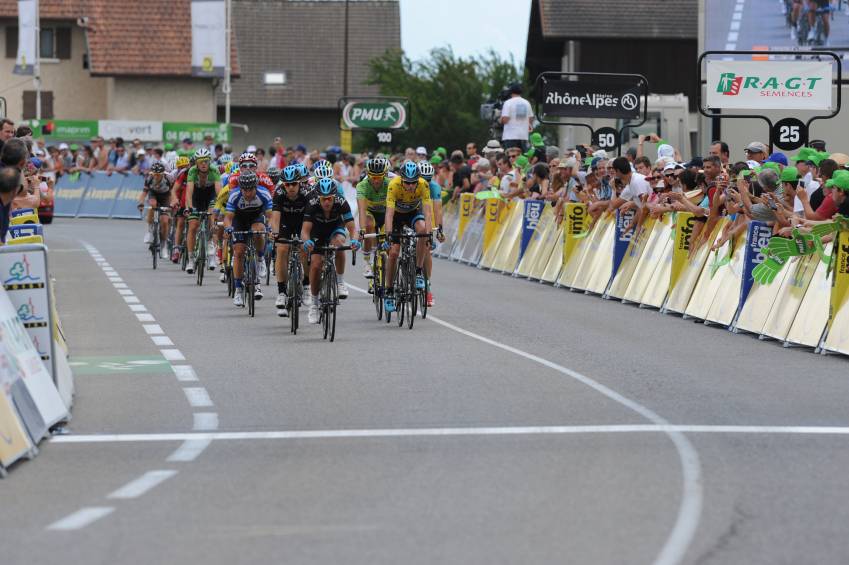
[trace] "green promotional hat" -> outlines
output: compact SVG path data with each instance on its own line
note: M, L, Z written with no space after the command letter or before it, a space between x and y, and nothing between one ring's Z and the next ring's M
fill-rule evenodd
M826 187L830 188L834 187L839 189L843 191L849 191L849 171L843 170L836 170L831 178L826 183Z
M544 147L545 145L542 135L537 132L531 134L529 139L530 143L533 147Z
M520 155L520 156L516 158L515 163L517 167L524 171L528 166L529 165L529 161L527 157L523 155Z
M431 164L436 165L440 164L443 160L443 158L437 154L434 154L430 159Z
M737 180L743 180L755 173L754 172L754 171L747 169L743 169L745 170L742 170L738 173Z
M809 161L817 165L824 159L828 157L829 153L821 153L809 147L806 147L801 149L797 155L791 158L792 161Z
M164 145L164 149L167 151L172 151L173 149L173 144L169 143L167 143Z
M589 156L590 157L586 157L583 162L583 165L588 168L591 166L593 159L593 157Z
M69 147L69 148L71 151L75 151L79 150L79 146L76 144L71 144Z
M777 173L781 174L781 169L779 164L774 162L764 162L761 167L760 170L772 169L773 170Z
M780 175L780 180L783 182L794 182L798 180L800 175L797 168L793 166L789 166L784 168Z
M447 158L448 157L448 153L446 149L445 148L440 146L435 149L434 153L436 153L442 155L443 159Z

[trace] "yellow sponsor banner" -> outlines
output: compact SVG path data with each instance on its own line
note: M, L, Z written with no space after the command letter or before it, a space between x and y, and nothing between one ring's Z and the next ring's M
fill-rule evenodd
M710 248L716 240L722 228L729 219L723 218L717 222L711 233L700 247L689 254L686 258L682 269L678 274L677 281L674 287L670 286L667 300L663 307L664 311L670 311L683 314L692 296L693 291L704 268L710 253ZM680 250L682 244L679 240L680 234L676 232L676 240L673 252L673 269L675 260L674 253ZM675 274L673 270L670 276L670 282ZM685 225L684 229L685 233L687 229Z
M461 240L473 211L474 205L474 195L470 193L464 193L460 195L459 216L460 216L458 229L457 231L456 240Z
M613 256L616 237L616 217L614 213L609 216L610 221L605 220L604 231L603 229L602 237L597 240L597 246L592 251L595 257L588 269L589 273L584 288L586 292L597 294L603 294L606 290L612 274Z
M608 291L607 297L619 299L623 298L640 262L642 256L652 238L654 232L655 218L649 217L644 221L640 231L633 237L629 244L625 254Z
M824 331L828 322L831 290L831 281L827 278L828 266L817 258L817 264L816 269L788 333L786 342L815 348L819 345ZM830 253L828 247L825 252Z
M524 206L522 201L518 201L514 207L497 248L496 255L493 261L491 269L493 271L513 273L518 261L521 242L521 235L523 227L523 218Z
M829 328L824 347L828 350L849 354L849 308L845 307L849 297L849 232L841 231L834 252L833 262L835 261L832 273L832 285L830 301L829 320L828 324Z
M615 216L611 214L603 214L596 222L588 238L587 250L583 255L581 262L578 266L577 271L570 287L576 290L586 290L590 284L590 280L600 267L598 263L610 263L612 259L612 248L615 229ZM605 248L601 247L604 240L609 244Z
M533 266L535 265L538 257L543 248L544 239L548 232L552 230L555 223L554 213L549 205L544 207L527 247L521 259L516 271L517 274L524 277L529 277Z
M580 241L578 237L584 234L590 227L590 218L587 205L583 203L570 203L565 205L563 225L563 246L562 261L563 265L568 264Z
M666 257L666 247L671 245L672 240L669 236L672 232L672 214L665 214L654 223L650 232L639 260L622 297L622 301L640 303L656 270L660 268Z
M562 251L564 224L562 223L552 235L553 242L551 252L548 260L539 278L542 282L554 283L556 282L562 269L563 261L563 255ZM532 272L532 277L536 278L536 274Z
M572 288L578 275L590 252L592 241L601 230L600 226L601 219L590 226L588 234L584 237L576 240L576 245L569 256L568 261L564 261L557 283L561 286ZM564 233L564 246L567 238L574 237Z
M503 242L505 232L508 225L515 220L514 215L521 212L522 206L522 200L512 200L506 204L505 209L500 213L498 226L491 245L484 253L478 267L484 269L490 269L497 256L499 247Z
M713 263L720 262L735 251L735 242L730 240L725 242L718 250L709 252L707 264L700 274L684 313L685 316L703 320L707 318L710 308L722 285L728 283L729 264L716 268L712 267Z
M12 217L10 221L10 225L36 224L40 223L37 214L24 214L18 216Z
M674 237L674 243L671 270L669 284L669 290L671 291L675 288L686 265L690 247L690 239L695 221L693 213L679 212L676 217Z
M814 255L793 257L784 270L788 271L779 289L772 307L763 325L760 336L785 341L818 266L821 262L818 256Z
M487 251L493 243L499 227L499 221L504 210L504 205L500 199L494 198L485 200L484 226L483 231L483 254Z
M741 289L745 264L745 252L747 235L744 231L735 238L734 249L730 264L720 267L714 278L721 278L718 291L705 318L707 322L724 326L730 326L739 306ZM704 270L710 270L709 264Z

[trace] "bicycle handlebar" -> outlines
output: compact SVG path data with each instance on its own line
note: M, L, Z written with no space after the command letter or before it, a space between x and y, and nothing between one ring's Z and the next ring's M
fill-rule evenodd
M321 246L316 248L315 246L314 251L324 252L322 253L351 250L354 249L350 246Z
M230 232L234 235L264 235L268 232L264 231L250 230L247 230L243 231L236 231Z

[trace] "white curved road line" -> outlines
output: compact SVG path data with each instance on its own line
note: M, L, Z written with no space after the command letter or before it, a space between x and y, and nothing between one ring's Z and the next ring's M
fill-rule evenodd
M683 489L678 515L672 531L658 556L654 561L654 565L676 565L682 561L693 539L700 520L703 498L703 492L700 461L697 451L682 432L672 429L663 431L674 444L682 467ZM481 342L514 354L558 372L589 387L617 403L635 412L654 424L661 426L670 426L669 422L650 409L624 396L610 388L580 373L538 356L469 331L433 316L429 315L427 319L446 328ZM349 287L363 294L367 294L366 290L347 283Z

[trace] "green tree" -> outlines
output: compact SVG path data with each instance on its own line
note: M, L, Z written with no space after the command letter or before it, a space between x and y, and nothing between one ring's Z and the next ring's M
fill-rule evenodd
M371 61L368 84L379 86L381 95L407 97L410 104L410 129L393 133L393 149L423 145L431 151L438 146L444 146L450 150L465 147L466 142L475 140L480 148L489 139L490 124L480 118L480 105L489 100L495 100L509 83L522 80L522 72L511 60L505 60L493 51L479 57L462 58L455 56L450 47L431 50L429 58L413 62L399 50L391 50ZM374 135L357 134L358 148L374 147L376 143Z

